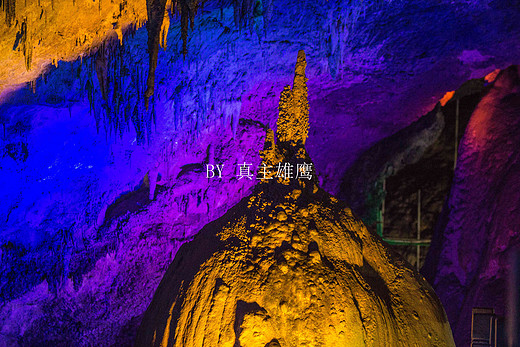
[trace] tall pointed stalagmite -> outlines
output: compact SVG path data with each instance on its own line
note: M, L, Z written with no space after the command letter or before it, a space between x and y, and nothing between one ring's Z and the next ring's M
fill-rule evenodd
M332 346L454 346L450 328L443 309L431 287L412 267L386 248L378 236L368 231L344 204L318 187L316 178L299 176L298 165L312 165L304 146L308 130L308 109L305 73L305 54L299 52L293 89L286 87L281 95L276 144L272 130L267 133L265 147L261 154L263 167L271 168L272 172L260 181L253 193L228 211L224 216L205 226L193 241L182 246L160 284L143 318L136 342L136 346ZM290 166L294 169L291 176L277 177L278 168Z
M306 59L304 51L300 51L298 54L293 85L292 89L288 86L285 87L280 97L279 112L279 116L277 122L277 137L280 142L290 142L293 146L299 144L304 145L307 138L309 126L309 108L307 96L308 92L307 88L305 72L306 66Z

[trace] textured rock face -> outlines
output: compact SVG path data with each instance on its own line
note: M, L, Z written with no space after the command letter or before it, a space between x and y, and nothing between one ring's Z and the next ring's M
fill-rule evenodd
M221 218L205 226L193 241L182 246L162 281L143 319L137 339L137 346L427 346L453 346L451 331L443 309L433 291L423 278L389 251L374 234L370 233L348 208L316 185L316 180L299 179L285 180L274 178L261 180L252 195L244 199ZM275 145L267 137L266 148L262 153L263 160L270 165L283 162L295 165L310 160L300 140L302 132L280 122L277 132L279 142ZM300 51L292 98L281 98L280 110L289 103L301 105L289 112L294 118L294 124L308 125L308 109L301 72L305 67L304 54Z
M480 102L471 117L460 146L454 181L437 230L423 271L434 287L443 303L453 328L457 345L465 346L470 344L471 313L472 307L494 307L499 317L505 316L508 268L508 252L518 246L520 239L520 215L518 211L520 204L520 99L519 95L520 81L518 67L513 66L500 73L493 87Z

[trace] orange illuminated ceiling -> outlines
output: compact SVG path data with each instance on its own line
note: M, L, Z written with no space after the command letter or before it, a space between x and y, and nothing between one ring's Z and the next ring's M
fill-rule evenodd
M42 74L51 63L57 64L58 60L73 60L88 53L92 49L96 48L106 36L122 36L123 31L130 25L141 26L147 19L146 0L3 0L0 24L0 55L2 63L0 67L0 95L17 85L32 81Z

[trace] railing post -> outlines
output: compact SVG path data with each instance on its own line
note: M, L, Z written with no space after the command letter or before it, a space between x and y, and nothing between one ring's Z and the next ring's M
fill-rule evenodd
M386 185L386 180L384 177L383 181L383 185L382 189L383 193L383 197L381 205L381 208L378 213L376 224L376 229L377 234L381 237L383 237L384 225L384 217L385 205Z
M520 286L520 277L519 273L520 269L520 251L516 249L510 251L509 256L510 270L509 272L507 316L506 324L507 340L507 347L516 347L520 346L520 296L519 292Z

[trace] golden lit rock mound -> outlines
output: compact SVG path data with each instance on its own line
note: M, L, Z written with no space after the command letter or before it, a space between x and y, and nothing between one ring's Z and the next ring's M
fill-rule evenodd
M144 317L138 333L137 346L260 346L455 346L444 310L432 289L420 275L383 245L378 236L368 231L344 204L318 187L314 176L302 178L304 171L295 170L292 176L276 177L278 172L264 176L252 195L244 199L221 218L205 226L193 241L182 246L160 284ZM278 122L277 145L272 132L268 133L262 157L265 167L273 166L273 172L287 163L299 168L311 163L303 145L307 135L308 119L305 79L305 54L299 52L294 89L286 88L280 102L280 115L284 120Z

